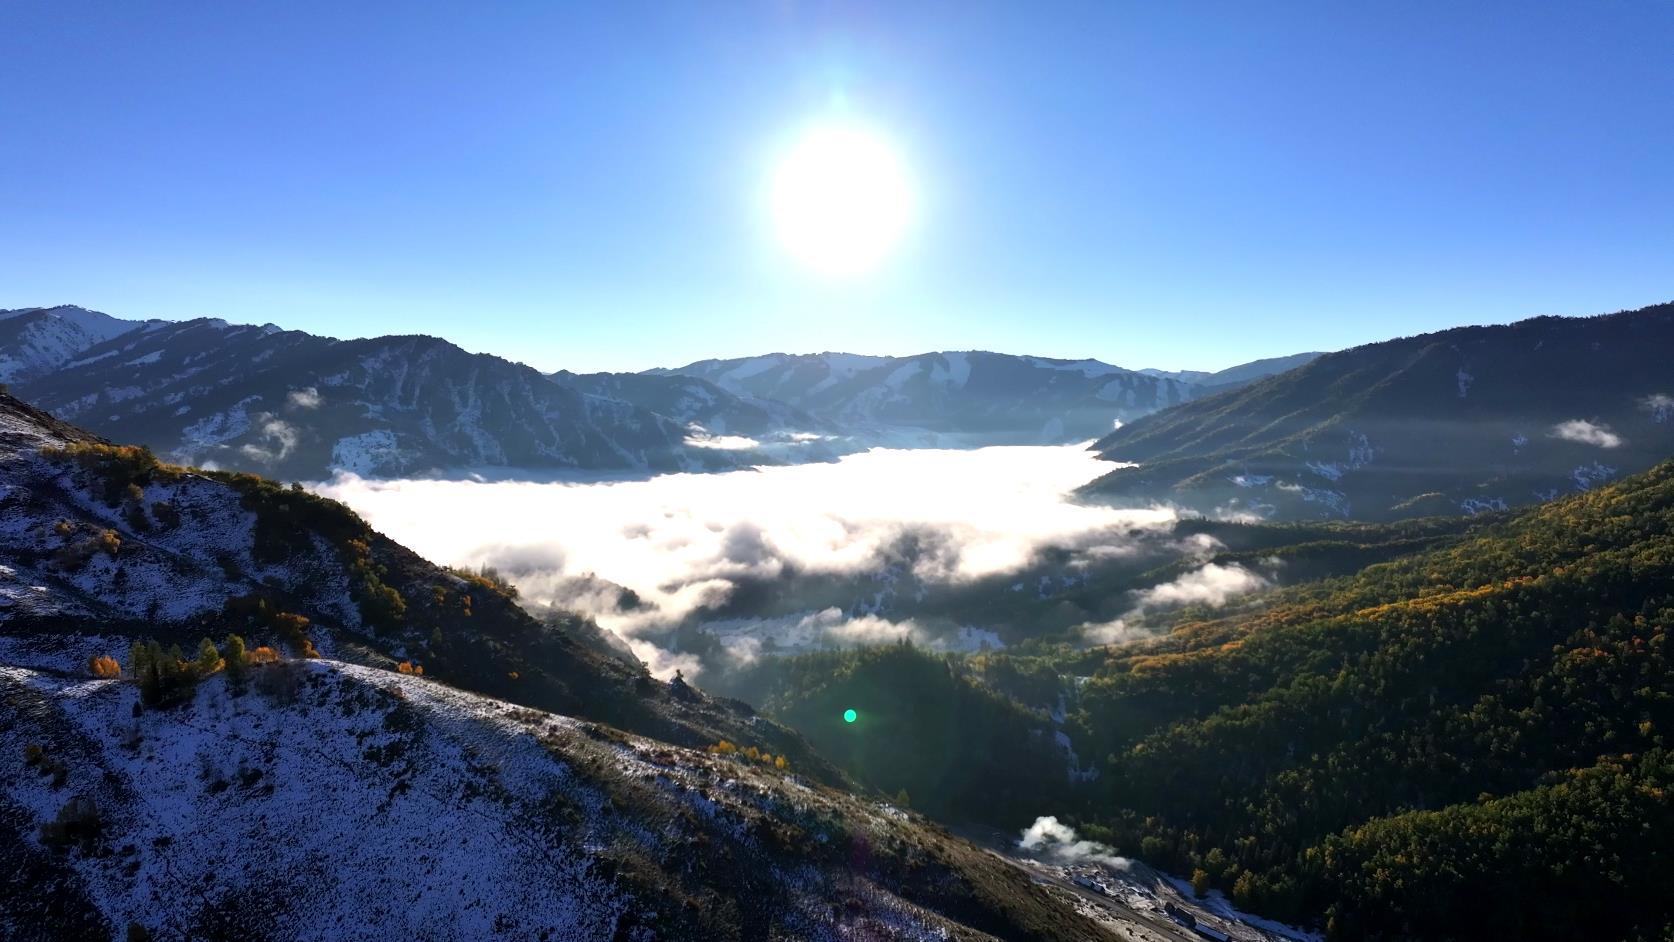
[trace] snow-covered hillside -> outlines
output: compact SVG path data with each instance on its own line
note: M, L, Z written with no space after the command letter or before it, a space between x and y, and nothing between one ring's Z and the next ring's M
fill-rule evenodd
M118 319L105 314L73 306L0 310L0 382L14 382L54 370L76 358L81 352L95 345L144 326L141 322Z
M178 708L145 707L132 682L0 666L0 697L15 710L0 730L0 830L16 872L7 882L0 935L10 939L119 936L138 925L155 938L377 939L830 938L933 939L980 936L931 909L938 902L977 924L1002 929L1007 909L1034 909L1072 929L1094 930L1032 889L1022 873L948 840L897 810L815 787L769 762L681 749L463 692L411 676L317 659L251 668L239 686L217 672Z

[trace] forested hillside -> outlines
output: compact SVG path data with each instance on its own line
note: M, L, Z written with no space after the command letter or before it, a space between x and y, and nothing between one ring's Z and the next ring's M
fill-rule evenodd
M968 787L956 802L915 794L918 805L1015 827L1020 774L1041 781L1039 815L1071 809L1081 832L1227 893L1241 906L1296 921L1322 920L1335 938L1666 938L1672 913L1665 889L1674 878L1674 762L1667 750L1674 710L1668 631L1674 620L1674 462L1639 476L1527 512L1357 572L1286 589L1214 616L1200 610L1157 639L1091 652L1060 649L949 660L917 655L942 671L902 669L906 655L848 656L829 682L811 683L812 666L755 669L752 680L774 713L801 728L841 765L881 786L939 775L949 782L994 782L986 808ZM877 746L833 746L831 709L881 694L904 730L878 727L909 754L938 735L955 734L981 762L960 755L957 769L926 770L929 758L879 775ZM1043 762L1038 745L1062 732L1098 778L1064 787L1068 757ZM982 722L940 726L954 706ZM883 679L917 676L912 692L892 691ZM1067 714L1046 715L1059 694ZM975 714L969 704L986 700L998 704Z

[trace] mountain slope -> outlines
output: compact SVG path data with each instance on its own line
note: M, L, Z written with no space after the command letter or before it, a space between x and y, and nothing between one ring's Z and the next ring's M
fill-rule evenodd
M69 420L149 446L176 460L254 470L270 476L317 480L340 468L364 475L397 476L483 467L690 470L733 467L736 459L714 449L689 448L683 423L619 399L590 396L543 376L531 368L486 355L471 354L435 337L394 337L341 341L273 327L233 326L217 320L152 323L91 346L55 369L25 377L14 385L19 393Z
M12 939L63 938L67 929L109 939L140 925L155 938L368 939L402 937L573 939L942 938L1099 938L1104 933L1031 884L1021 872L900 812L800 782L790 773L741 757L692 752L463 693L411 676L319 660L253 667L238 686L222 671L201 683L189 703L168 709L145 708L134 685L0 666L0 696L16 717L0 729L0 827L19 870L0 887L0 931Z
M693 433L689 441L699 446L752 452L752 460L779 457L807 460L830 458L843 451L840 428L783 402L732 392L705 380L687 376L644 373L609 373L579 374L561 371L549 375L553 380L591 396L621 401L675 420Z
M1325 354L1316 351L1256 360L1215 371L1202 371L1190 370L1168 371L1153 369L1143 369L1138 371L1147 375L1172 378L1192 383L1206 390L1224 391L1303 366Z
M92 346L144 326L141 322L122 320L100 313L73 306L0 310L0 382L13 382L58 368Z
M1339 937L1462 939L1497 935L1533 939L1661 937L1674 919L1663 885L1674 876L1673 757L1666 751L1674 724L1674 649L1674 461L1643 474L1525 512L1452 545L1247 603L1239 612L1184 623L1157 641L1111 649L1082 692L1078 710L1094 752L1111 757L1084 813L1111 829L1097 832L1181 871L1199 868L1243 902L1288 915L1328 910Z
M1591 318L1542 317L1506 326L1472 327L1372 344L1320 357L1298 369L1129 423L1095 444L1104 457L1140 465L1113 471L1083 490L1089 496L1122 501L1171 501L1203 512L1297 519L1338 516L1378 519L1512 507L1590 488L1619 475L1639 471L1674 452L1674 370L1665 352L1674 348L1674 304Z
M1192 387L1172 379L1149 376L1093 360L1072 361L981 352L946 352L904 357L876 357L837 353L799 355L775 354L751 358L700 361L677 369L651 372L698 377L737 394L783 401L829 422L873 435L894 436L907 443L946 444L1056 443L1085 440L1107 433L1114 424L1187 400Z
M642 668L573 635L562 618L538 624L487 576L441 571L371 531L342 505L254 477L162 466L141 449L112 446L0 393L0 838L11 850L0 890L0 933L10 938L110 937L143 929L154 938L382 938L390 932L453 938L949 938L1084 939L1106 934L1015 868L901 812L830 789L842 779L796 736L743 706L649 677ZM166 649L220 642L191 661Z

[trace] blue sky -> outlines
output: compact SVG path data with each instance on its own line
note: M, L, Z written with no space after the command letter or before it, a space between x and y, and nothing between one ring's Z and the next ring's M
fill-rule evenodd
M127 316L219 316L344 336L424 332L550 369L635 369L775 350L898 353L971 348L1102 359L1130 367L1216 368L1259 357L1546 313L1596 313L1674 299L1674 3L821 3L98 3L10 0L0 17L0 307L73 302ZM761 195L786 134L840 106L888 133L917 183L918 221L901 249L867 277L832 280L793 264L773 237Z

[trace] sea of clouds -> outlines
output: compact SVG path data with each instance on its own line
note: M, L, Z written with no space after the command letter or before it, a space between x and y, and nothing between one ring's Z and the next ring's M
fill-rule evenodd
M913 575L929 584L971 581L1020 571L1051 547L1093 559L1123 553L1140 537L1169 534L1176 516L1167 508L1125 509L1075 503L1070 492L1110 468L1080 445L939 450L875 449L830 462L707 474L668 474L641 480L579 481L370 480L344 474L314 489L351 505L374 527L439 564L495 567L511 579L526 600L582 611L622 637L660 675L700 666L645 640L644 635L723 606L740 583L771 579L782 572L853 574L884 567L904 538L914 539ZM816 610L787 621L785 628L836 645L905 637L922 641L915 625ZM1249 589L1260 582L1218 570L1210 581ZM624 608L609 582L630 589L643 604Z

